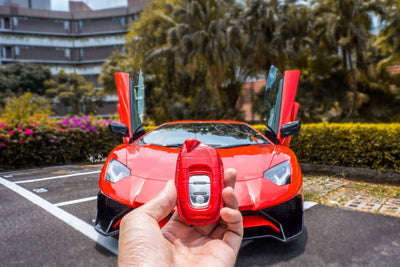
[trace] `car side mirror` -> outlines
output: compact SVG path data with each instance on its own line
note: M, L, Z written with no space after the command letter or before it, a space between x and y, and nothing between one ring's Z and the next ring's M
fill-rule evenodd
M301 126L301 125L300 121L293 121L295 122L290 122L283 125L281 128L280 133L281 131L281 136L284 138L291 136L295 134L300 130Z
M123 137L128 137L129 135L129 130L127 126L123 124L119 123L110 123L109 126L110 131L113 133Z

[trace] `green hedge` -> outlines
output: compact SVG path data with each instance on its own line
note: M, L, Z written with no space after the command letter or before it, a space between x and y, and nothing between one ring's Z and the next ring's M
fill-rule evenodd
M108 155L110 151L122 142L121 138L111 133L107 126L110 121L100 121L86 117L75 117L40 125L33 123L17 126L12 126L0 122L0 169L23 168L102 160ZM301 163L344 166L351 167L359 167L400 172L400 124L342 124L321 123L317 124L306 124L302 125L300 132L293 137L290 146L297 156ZM265 125L252 126L261 132L265 130ZM154 128L150 126L144 129L148 131Z
M386 124L371 124L349 123L324 123L310 124L303 124L299 133L293 136L290 145L290 147L295 153L300 163L343 166L348 167L357 167L400 172L400 123ZM253 125L254 128L263 133L266 127L263 125Z
M302 125L300 132L292 138L290 146L297 156L300 162L313 164L334 165L352 167L359 167L400 172L400 124L355 124L349 123L343 124L323 123Z
M400 172L400 123L387 124L333 123L319 123L317 124L303 124L299 133L292 137L290 147L295 153L301 163L342 166L349 167L357 167ZM260 124L251 126L262 133L265 131L265 125ZM149 127L145 130L150 130L155 127Z

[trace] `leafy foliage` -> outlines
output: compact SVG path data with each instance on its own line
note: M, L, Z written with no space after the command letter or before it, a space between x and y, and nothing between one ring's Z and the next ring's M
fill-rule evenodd
M69 115L74 115L96 113L98 107L102 105L104 96L103 91L96 91L92 82L86 82L83 76L81 76L75 73L68 74L61 70L59 73L52 77L52 79L44 82L44 85L46 89L46 96L53 99L55 102L59 101L68 111Z
M99 77L99 80L103 88L104 92L110 94L115 93L115 78L114 74L118 72L124 72L133 73L130 66L129 58L127 54L119 50L115 50L111 56L107 58L105 63L103 63Z
M98 120L87 116L68 118L57 121L51 121L47 120L40 123L35 122L15 123L12 124L4 122L0 123L0 169L36 167L77 162L92 162L104 159L110 152L114 148L122 141L120 137L111 133L107 127L110 121Z
M400 172L400 123L384 124L338 123L325 123L303 124L299 133L293 136L289 147L294 151L298 159L301 163L358 167ZM254 128L261 132L265 131L265 125L253 125Z
M45 92L43 85L43 82L51 77L50 69L47 68L42 65L30 63L11 63L0 67L0 93L4 93L9 90L19 95L23 94L25 92L29 92L38 94L42 96Z
M301 77L297 98L300 103L299 113L301 120L310 122L319 121L395 121L400 98L399 79L388 74L386 67L390 64L400 64L398 53L400 25L400 5L394 0L334 0L312 1L307 6L296 1L259 0L243 2L235 1L175 0L151 1L142 13L139 21L133 24L126 40L126 53L116 53L104 64L101 79L106 87L113 87L113 74L115 70L131 72L140 67L146 76L148 115L158 123L174 119L221 118L240 119L240 113L236 110L238 97L242 94L240 85L249 77L265 77L272 63L281 69L301 69ZM383 28L377 36L373 34L373 20L378 20ZM262 101L258 98L255 103Z
M299 134L294 136L291 142L291 147L297 156L300 162L315 164L334 165L353 167L359 167L400 172L400 124L334 124L323 123L319 124L309 124L303 125Z
M11 63L9 64L0 66L0 109L5 107L8 103L10 99L19 97L25 93L25 92L29 92L35 95L43 96L45 92L43 82L51 77L51 73L50 70L42 65L30 63Z
M236 12L235 7L240 7L233 1L205 1L196 0L192 1L153 1L141 14L139 21L133 24L126 41L127 57L130 61L131 71L141 66L147 84L146 99L147 114L158 122L174 119L198 119L241 118L235 106L241 91L241 81L236 77L237 59L241 58L240 43L236 39L240 32L236 21L231 20L230 14ZM110 75L102 75L103 84L110 80Z
M101 160L105 158L111 150L121 143L121 138L109 131L107 126L110 121L98 120L87 117L76 117L55 121L44 121L39 124L35 122L27 122L23 124L9 124L4 122L0 123L0 168L17 168L92 161ZM359 167L400 172L400 124L356 124L352 123L340 124L327 122L315 124L303 124L299 133L292 137L291 148L302 163L344 166L351 167ZM255 129L262 133L265 131L265 125L252 125ZM144 129L150 132L155 126L149 126Z
M43 97L33 94L29 92L25 92L24 94L16 98L9 98L5 99L6 104L3 111L0 115L0 120L6 121L10 123L26 123L34 120L38 122L45 120L52 114L52 106L49 100Z

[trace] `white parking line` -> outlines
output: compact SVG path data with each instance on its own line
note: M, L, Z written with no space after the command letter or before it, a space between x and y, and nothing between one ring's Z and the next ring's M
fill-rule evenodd
M36 205L40 207L48 212L66 223L75 229L99 244L107 249L116 255L118 255L118 241L111 237L105 237L96 232L92 226L80 219L65 211L58 207L43 199L31 192L1 177L0 178L0 184L1 184L22 196Z
M62 202L54 204L54 205L58 207L68 205L80 203L89 201L96 200L97 198L97 196L93 196L91 197L84 198L68 201Z
M318 204L318 203L310 201L304 201L303 207L303 211L307 210Z
M61 168L73 167L80 166L78 165L65 165L61 166L55 166L39 168L25 169L12 171L0 172L0 176L6 177L4 175L24 172L27 172L41 170L45 170Z
M50 177L42 178L28 180L24 180L13 182L16 184L29 183L42 181L49 180L65 178L77 176L81 176L84 175L100 173L101 172L99 169L98 171L94 171L90 172L80 173L64 175Z

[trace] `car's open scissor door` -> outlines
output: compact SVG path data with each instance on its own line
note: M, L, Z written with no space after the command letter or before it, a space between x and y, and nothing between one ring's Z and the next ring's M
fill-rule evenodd
M283 137L280 130L283 125L287 123L295 120L299 105L294 101L295 99L300 71L286 71L283 76L276 67L272 66L269 73L265 90L264 102L265 108L265 122L267 127L266 134L269 139L274 142L277 143L289 145L290 138Z
M141 72L139 72L137 80L135 83L137 85L133 85L128 73L115 73L115 77L116 81L119 103L117 106L120 118L120 122L128 127L128 136L124 138L124 143L129 143L135 140L139 137L145 133L142 126L142 121L144 114L144 85L143 78Z

